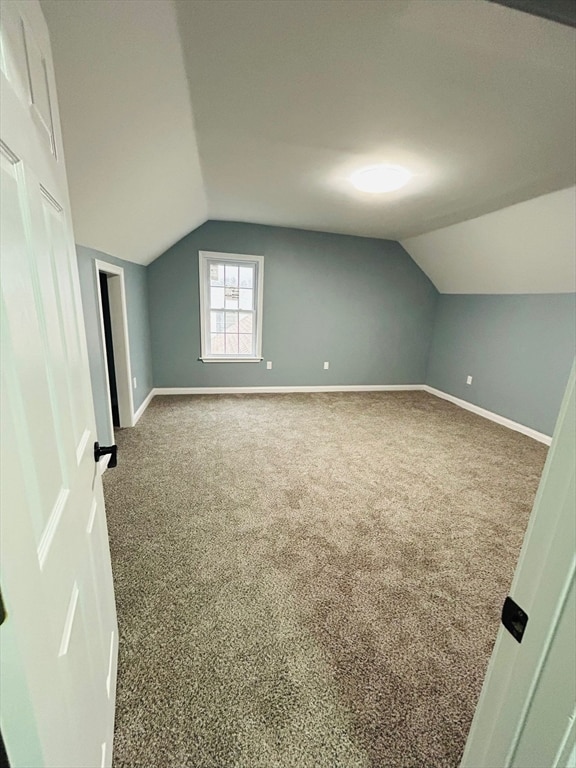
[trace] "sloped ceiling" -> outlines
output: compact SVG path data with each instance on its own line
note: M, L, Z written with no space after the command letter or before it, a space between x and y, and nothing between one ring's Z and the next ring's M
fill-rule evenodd
M421 268L430 278L441 293L477 293L492 294L559 293L576 291L576 186L506 208L492 213L423 235L402 241L403 246Z
M42 5L51 35L76 242L134 262L148 263L207 218L207 206L174 6L162 0L43 0Z
M576 73L574 65L575 30L482 0L353 0L341 2L277 0L219 0L215 2L182 2L177 4L211 218L241 220L396 239L417 235L574 184L576 172ZM355 191L348 179L361 166L386 162L407 166L416 178L401 191L375 196Z
M236 220L403 240L414 253L433 250L411 239L494 211L569 187L576 177L576 77L573 29L481 0L341 0L220 0L213 2L194 0L42 0L52 36L77 242L145 264L207 218ZM361 166L382 162L406 165L416 174L411 184L398 192L372 196L353 190L348 176ZM465 247L456 266L470 276L460 280L472 293L484 290L476 255ZM446 284L438 269L439 257L415 255L432 278ZM528 285L523 291L542 291L538 269ZM519 270L513 267L500 284L506 286ZM547 273L557 268L548 254ZM564 271L565 254L558 264L559 275ZM509 248L501 250L503 260L511 257Z

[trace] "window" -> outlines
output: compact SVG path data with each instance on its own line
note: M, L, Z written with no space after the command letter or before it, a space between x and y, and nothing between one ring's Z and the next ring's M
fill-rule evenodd
M200 284L201 359L206 362L257 362L261 361L263 272L264 256L251 256L200 251L199 256Z

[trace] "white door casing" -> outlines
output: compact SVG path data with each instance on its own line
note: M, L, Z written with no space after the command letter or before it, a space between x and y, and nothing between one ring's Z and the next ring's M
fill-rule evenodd
M99 273L105 273L108 277L108 285L113 344L113 350L117 389L118 405L121 428L134 426L134 410L130 353L124 269L107 262L95 260L94 264L100 322L100 331L102 350L102 357L104 361L110 434L114 435L114 429L112 413L112 404L109 386L109 379L102 299L99 280Z
M1 341L2 345L0 582L8 618L0 630L1 673L0 725L12 767L78 768L111 765L118 635L106 521L100 473L94 459L95 425L76 260L48 30L38 0L3 0L1 11L0 83L2 100L1 121ZM36 756L31 764L31 744L35 744ZM25 702L24 711L17 710L18 702Z
M572 371L510 591L511 598L529 615L526 629L520 645L501 625L462 760L460 768L563 768L574 765L576 754L576 606L575 583L576 557L576 392L576 365Z

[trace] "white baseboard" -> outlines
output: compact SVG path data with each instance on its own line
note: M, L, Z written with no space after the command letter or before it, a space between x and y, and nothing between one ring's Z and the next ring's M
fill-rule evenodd
M388 391L398 391L421 390L425 387L421 384L413 384L409 385L332 385L304 386L269 386L225 387L189 387L167 388L157 388L153 390L155 395L175 395L222 394L252 394L295 393L351 392Z
M437 389L424 385L421 389L437 397L447 400L460 407L508 428L521 433L547 445L551 445L552 437L485 409Z
M408 384L406 385L339 385L293 386L215 387L184 387L154 388L135 415L135 421L139 417L152 398L157 395L192 395L215 394L243 394L306 393L339 392L364 392L411 391L423 391L440 398L447 400L460 407L508 428L521 433L547 445L551 445L552 437L454 396L424 384Z
M139 407L133 414L133 422L132 426L135 426L143 414L153 398L158 392L153 387L143 402Z

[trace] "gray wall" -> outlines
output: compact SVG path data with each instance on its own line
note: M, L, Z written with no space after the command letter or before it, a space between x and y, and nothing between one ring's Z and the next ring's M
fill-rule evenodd
M552 435L574 357L576 345L576 294L544 294L540 295L440 295L438 304L426 382L431 386L547 434ZM474 376L472 386L465 385L467 374Z
M109 442L104 366L101 351L94 258L113 263L125 268L132 371L139 381L133 400L137 409L153 386L161 387L272 386L424 383L542 432L552 434L576 347L576 295L439 295L433 285L397 242L238 223L210 221L184 238L146 268L81 246L77 248L99 440ZM264 359L273 361L273 370L267 371L264 363L203 363L198 360L200 350L198 283L198 250L265 255L263 346ZM468 373L474 377L472 387L465 384ZM330 360L330 370L322 370L323 360Z
M109 444L114 436L110 435L107 399L107 382L102 352L101 331L98 304L98 289L94 265L96 259L119 266L124 269L132 376L137 378L137 388L133 390L134 408L138 408L152 389L152 361L151 357L147 286L147 271L146 267L122 260L96 250L81 246L76 246L78 263L93 394L98 438L102 444Z
M383 384L424 383L437 293L431 282L397 242L240 223L209 221L176 244L148 267L152 351L155 387ZM266 370L265 363L200 363L198 263L198 250L260 255L264 256L263 357L273 362L273 370ZM330 361L330 370L323 371L323 361Z

